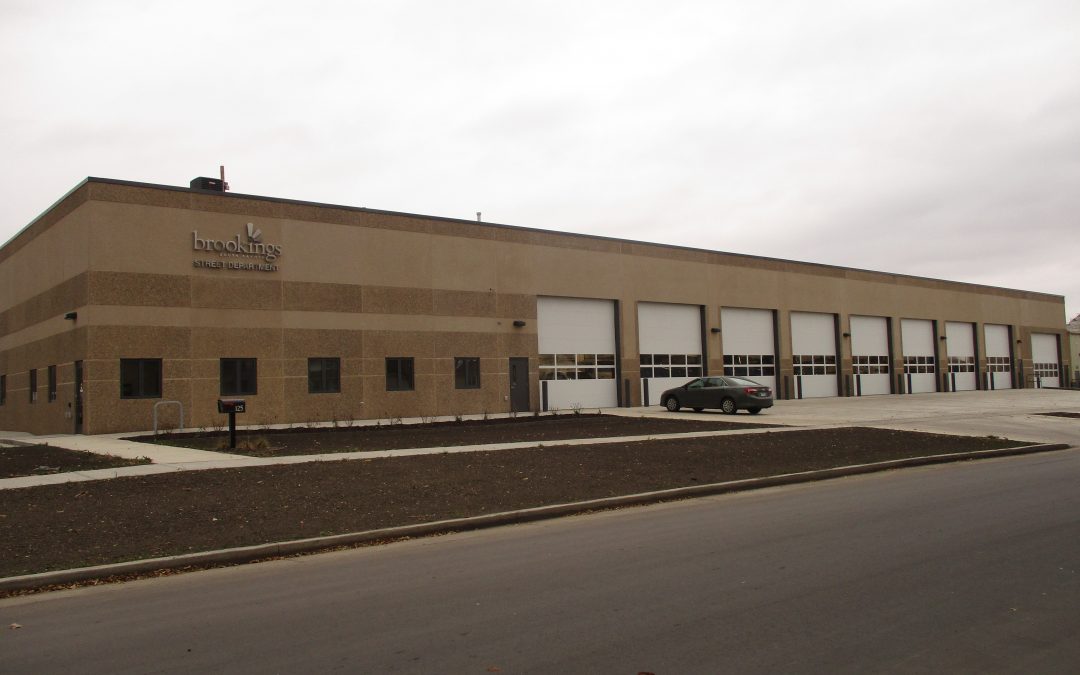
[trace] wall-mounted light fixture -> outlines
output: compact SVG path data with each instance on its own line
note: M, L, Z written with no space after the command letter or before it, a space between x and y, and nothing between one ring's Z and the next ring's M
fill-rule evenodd
M943 335L939 337L940 340L945 341L947 338L947 336Z
M523 320L514 320L513 322L513 326L518 328L526 326L526 322Z
M77 319L77 312L73 311L65 313L64 318L65 320L69 320L74 321Z
M1016 342L1016 344L1021 344L1022 342L1022 340L1021 339L1017 339Z
M721 332L721 328L717 327L712 327L711 329L711 333L716 334L722 333Z
M842 335L842 337L846 338L850 338L851 334L848 332L843 332Z

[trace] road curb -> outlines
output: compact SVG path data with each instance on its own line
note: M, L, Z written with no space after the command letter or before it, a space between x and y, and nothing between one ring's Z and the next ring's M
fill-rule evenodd
M329 536L141 560L11 577L0 579L0 592L24 590L118 576L209 565L238 564L255 560L316 551L383 540L391 540L465 531L549 519L592 511L802 483L890 470L968 460L1021 455L1068 449L1073 446L1065 444L1039 444L1028 446L926 456L693 486L476 516Z

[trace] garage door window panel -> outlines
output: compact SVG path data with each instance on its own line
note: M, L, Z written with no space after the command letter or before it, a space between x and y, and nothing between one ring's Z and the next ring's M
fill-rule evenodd
M539 380L582 380L615 379L615 355L610 353L583 353L581 354L545 354L539 355Z
M743 377L771 377L775 375L774 354L730 354L723 357L724 369L724 375Z
M689 377L699 377L703 374L701 366L702 358L701 354L641 354L640 359L641 367L641 377L646 378L672 377L676 378Z

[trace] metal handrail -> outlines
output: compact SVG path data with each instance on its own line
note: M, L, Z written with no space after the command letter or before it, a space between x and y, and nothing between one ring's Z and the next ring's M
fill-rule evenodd
M175 404L179 406L180 410L180 419L179 430L184 430L184 411L182 402L175 400L163 400L155 403L153 407L153 432L156 436L158 432L158 410L159 406L169 404Z

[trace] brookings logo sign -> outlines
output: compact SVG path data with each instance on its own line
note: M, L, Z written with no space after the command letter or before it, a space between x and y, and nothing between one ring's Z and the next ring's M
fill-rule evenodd
M260 271L271 272L279 270L275 262L282 254L282 245L263 243L262 238L262 231L252 223L247 223L245 232L235 235L233 239L221 240L200 237L197 230L192 232L192 246L194 251L216 254L219 260L193 260L194 267L205 268ZM246 262L242 260L228 260L248 258L257 260L252 262Z

